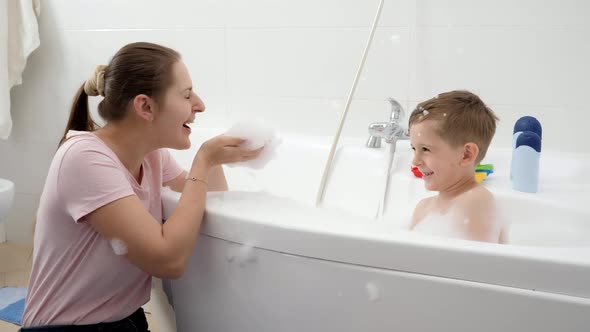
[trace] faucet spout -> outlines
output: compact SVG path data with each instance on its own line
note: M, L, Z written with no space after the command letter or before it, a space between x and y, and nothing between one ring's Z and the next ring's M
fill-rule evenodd
M399 140L409 140L409 136L406 129L401 126L401 125L397 124L397 125L391 127L391 134L387 137L385 137L385 139L386 143L395 144Z
M409 139L407 131L400 123L404 115L403 108L399 102L392 98L387 99L391 105L391 112L389 122L377 122L369 124L368 131L370 136L366 144L367 147L372 148L379 148L381 145L381 139L384 139L386 143L394 144L399 140L405 140Z
M404 115L403 107L401 105L396 99L392 98L388 98L389 103L391 104L391 108L390 121L399 121Z
M389 155L389 161L387 165L387 176L384 182L382 200L380 203L376 218L382 216L385 210L389 189L389 181L396 149L397 142L400 140L408 140L409 138L408 132L401 123L404 116L403 108L399 102L392 98L387 99L391 105L391 111L389 121L385 122L376 122L372 123L368 126L369 138L366 144L367 148L380 148L382 140L390 144Z

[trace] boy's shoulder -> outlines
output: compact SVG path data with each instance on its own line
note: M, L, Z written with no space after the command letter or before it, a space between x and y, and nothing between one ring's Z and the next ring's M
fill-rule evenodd
M416 206L415 209L427 209L431 207L432 205L436 203L437 196L431 196L424 198L419 201Z
M426 215L432 206L435 202L436 196L430 196L432 197L427 197L420 200L416 205L413 212L411 222L409 228L410 230L414 228L418 222L420 222Z
M501 220L498 219L496 203L493 194L482 185L478 185L469 192L463 194L459 203L465 229L470 239L481 241L492 242L496 243L501 241L500 237L502 226Z
M479 185L459 196L457 202L457 207L465 217L470 218L478 219L482 221L492 218L495 214L496 208L496 204L494 196L491 192L482 185Z
M435 195L431 196L429 196L421 199L418 204L429 204L433 202L438 197Z
M494 204L495 200L493 194L486 188L483 185L479 184L477 186L460 195L458 199L461 205L471 206L485 204L486 206Z

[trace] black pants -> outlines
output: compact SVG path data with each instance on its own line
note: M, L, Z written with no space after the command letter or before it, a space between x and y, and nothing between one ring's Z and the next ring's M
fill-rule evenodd
M26 332L30 331L39 332L120 332L149 332L146 318L143 309L140 308L126 318L115 322L86 325L70 325L48 326L21 328L19 331Z

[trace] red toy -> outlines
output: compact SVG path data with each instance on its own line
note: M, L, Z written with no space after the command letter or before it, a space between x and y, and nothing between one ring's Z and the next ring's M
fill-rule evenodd
M413 166L411 168L411 172L413 173L415 177L420 178L422 178L423 175L418 168L419 167Z

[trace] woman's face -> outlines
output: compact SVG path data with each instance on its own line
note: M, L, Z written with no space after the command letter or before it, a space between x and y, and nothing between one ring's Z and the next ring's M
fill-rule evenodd
M159 135L159 145L163 147L168 147L176 149L190 149L191 143L189 138L191 131L189 124L195 120L195 113L205 111L205 105L193 90L192 81L185 65L182 61L179 61L172 66L172 84L167 90L158 110L154 116L154 125L157 127Z

